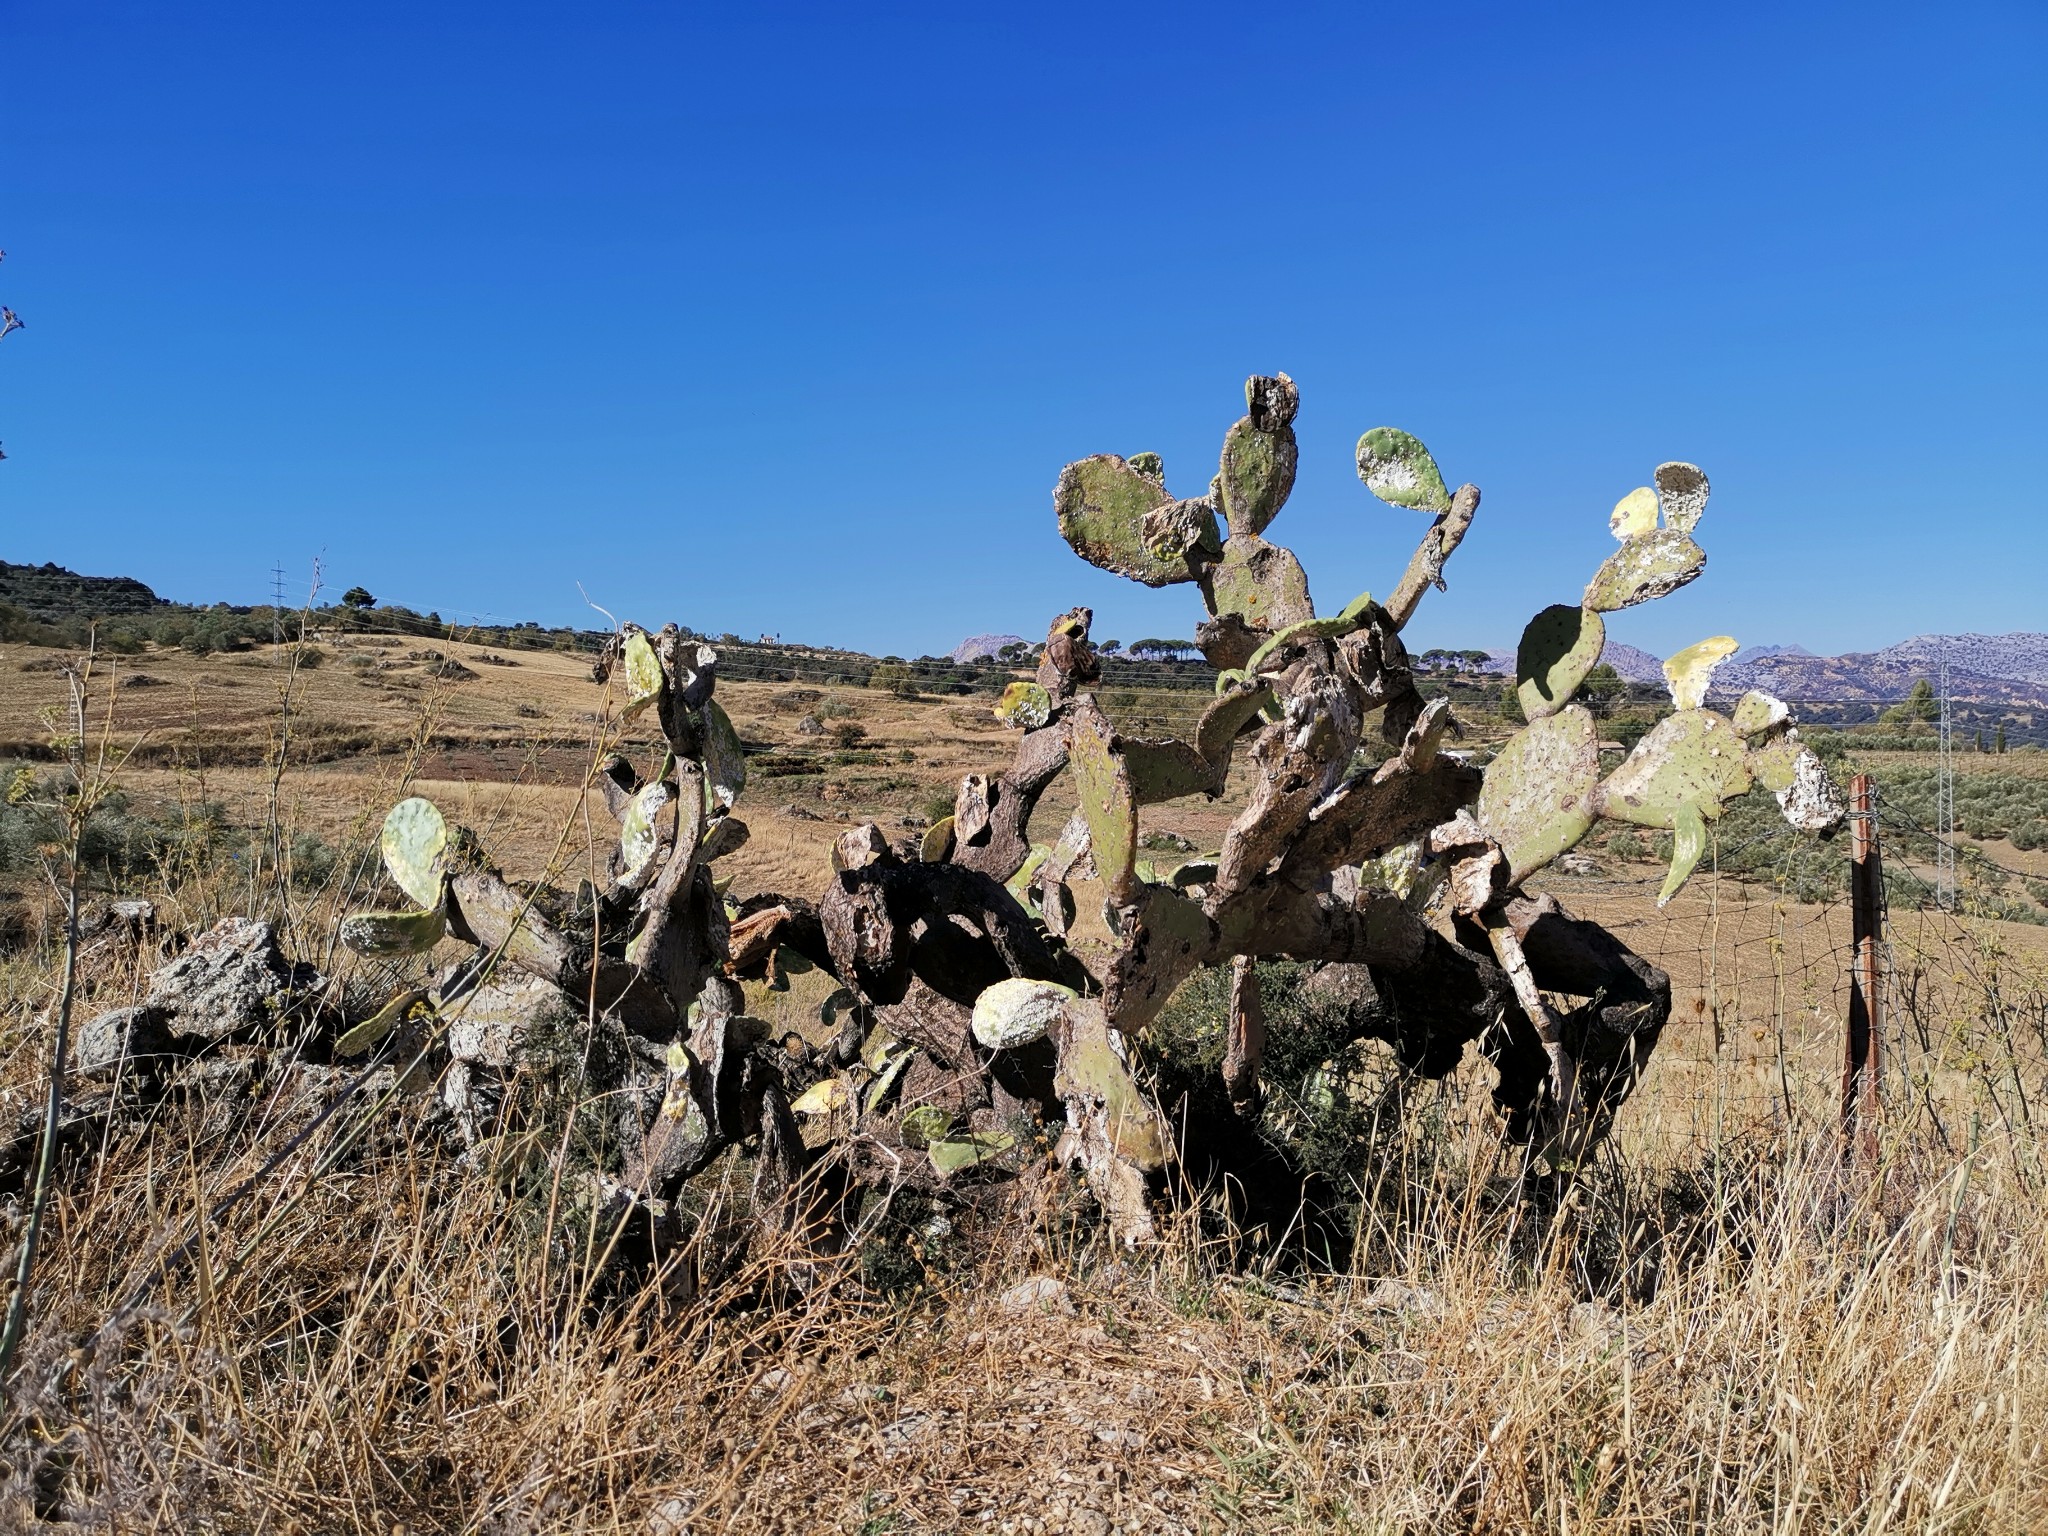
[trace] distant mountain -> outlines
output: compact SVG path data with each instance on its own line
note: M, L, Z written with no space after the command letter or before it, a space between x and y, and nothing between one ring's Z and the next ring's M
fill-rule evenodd
M1601 662L1612 666L1627 681L1661 685L1664 681L1661 659L1645 651L1610 640L1602 651ZM1516 653L1512 650L1495 650L1488 653L1489 658L1482 671L1511 677L1515 673Z
M1947 647L1949 692L1956 701L2028 711L2048 709L2048 633L2015 633L2003 635L1919 636L1875 652L1820 657L1799 645L1765 644L1744 648L1715 672L1711 695L1724 701L1754 687L1795 703L1890 703L1903 699L1917 681L1938 679L1943 645ZM1610 640L1601 657L1629 681L1662 685L1662 659L1634 647ZM1494 650L1483 671L1512 676L1516 658L1512 650Z
M1954 636L1920 635L1874 653L1872 659L1921 668L1921 675L1937 675L1944 646L1951 675L1961 672L1979 676L2048 685L2048 633L2016 632L2000 635L1963 634Z
M166 604L148 586L132 578L84 576L49 562L41 566L21 565L0 561L0 601L24 612L40 623L51 623L75 617L96 619L115 615L144 613Z
M1020 637L1007 634L986 634L969 637L961 642L950 654L952 661L961 664L994 656L1005 646L1011 644L1024 645L1028 644Z

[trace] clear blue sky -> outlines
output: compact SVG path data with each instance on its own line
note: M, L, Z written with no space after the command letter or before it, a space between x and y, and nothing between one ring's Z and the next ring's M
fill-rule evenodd
M9 0L0 111L0 294L30 325L0 346L0 557L138 576L176 599L265 601L272 562L446 615L596 624L574 584L623 617L922 654L981 630L1040 636L1052 612L1089 602L1101 637L1190 634L1200 606L1191 587L1153 594L1082 565L1057 538L1049 494L1062 463L1096 451L1160 451L1181 495L1204 489L1248 372L1289 371L1303 388L1301 481L1270 535L1301 553L1321 607L1391 585L1423 521L1375 503L1354 478L1351 445L1372 424L1406 426L1486 496L1479 523L1410 634L1416 644L1509 645L1536 608L1573 597L1609 547L1605 513L1662 458L1692 458L1713 476L1704 580L1613 625L1616 638L1663 652L1714 632L1833 650L1876 647L1920 630L2048 629L2048 511L2043 499L2048 12L2041 4L1270 6L153 5Z

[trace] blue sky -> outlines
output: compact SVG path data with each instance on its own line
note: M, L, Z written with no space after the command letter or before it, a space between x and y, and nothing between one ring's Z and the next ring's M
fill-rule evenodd
M575 585L620 616L919 655L981 630L1040 635L1054 611L1089 602L1101 637L1190 634L1200 607L1191 587L1152 593L1081 564L1057 538L1049 494L1062 463L1098 451L1160 451L1179 494L1203 490L1249 373L1287 370L1302 387L1300 483L1269 535L1301 554L1321 608L1391 586L1424 522L1371 499L1350 464L1361 429L1402 425L1486 494L1479 522L1410 633L1415 645L1510 645L1530 613L1576 594L1609 547L1605 513L1662 458L1694 459L1713 477L1703 580L1612 625L1615 638L1663 652L1714 632L1829 651L1880 646L1917 631L2048 629L2043 493L2048 14L2038 3L1929 6L1251 6L161 5L9 3L0 126L0 294L30 325L0 345L0 557L138 576L177 599L265 601L272 563L443 614L595 624Z

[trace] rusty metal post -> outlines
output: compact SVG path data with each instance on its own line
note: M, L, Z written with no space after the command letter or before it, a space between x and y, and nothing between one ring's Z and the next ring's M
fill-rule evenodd
M1881 926L1882 900L1881 858L1870 775L1858 773L1850 783L1852 937L1853 955L1841 1099L1841 1128L1844 1156L1853 1158L1867 1170L1876 1167L1882 1060Z

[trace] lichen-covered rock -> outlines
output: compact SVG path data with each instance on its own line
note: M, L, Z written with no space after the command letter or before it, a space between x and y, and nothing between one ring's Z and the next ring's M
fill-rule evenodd
M203 934L153 977L145 1002L164 1016L169 1033L178 1038L213 1042L266 1031L312 1004L326 981L311 965L290 962L281 950L272 924L243 917L228 917Z
M151 1074L167 1061L180 1055L167 1028L168 1018L162 1010L146 1004L113 1010L91 1019L80 1028L75 1039L71 1072L84 1079L110 1079L120 1075L137 1076Z

